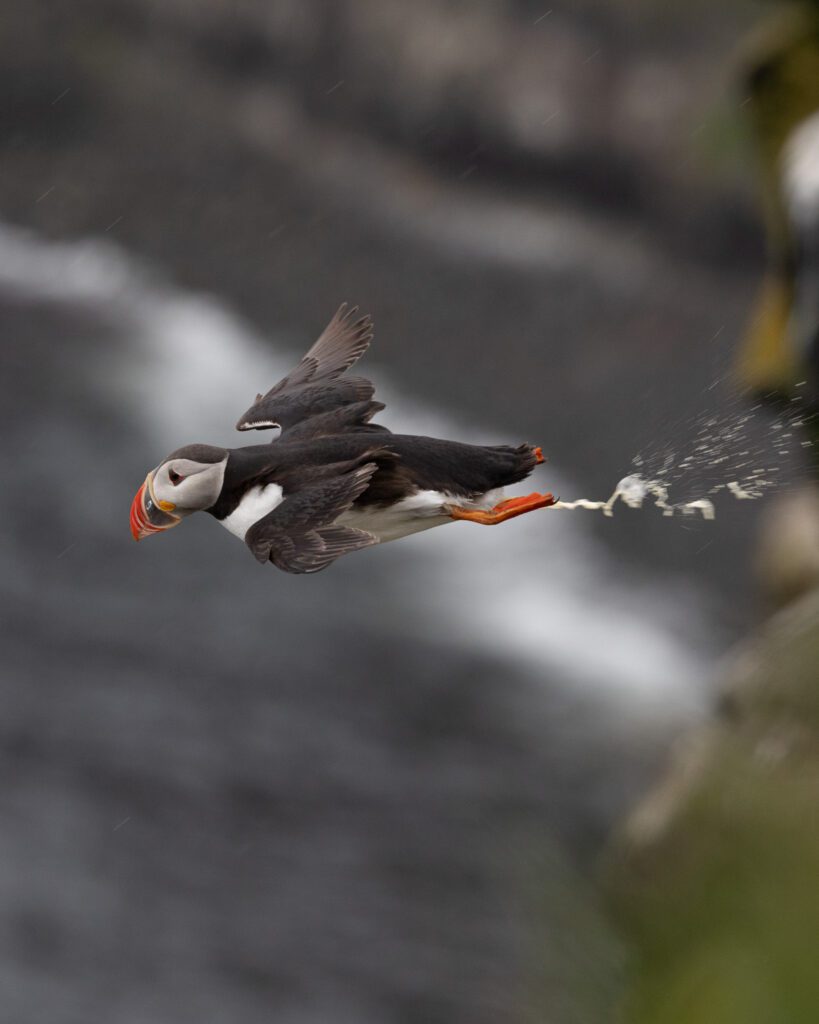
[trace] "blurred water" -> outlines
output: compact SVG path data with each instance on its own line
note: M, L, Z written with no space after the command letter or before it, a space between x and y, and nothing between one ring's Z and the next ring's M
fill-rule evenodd
M631 571L588 535L581 518L543 512L489 532L462 523L345 559L317 578L296 578L258 567L242 546L204 515L136 549L128 532L127 507L144 473L170 449L193 440L237 445L231 426L248 401L292 364L309 339L261 339L215 298L176 291L122 250L98 241L53 243L7 226L0 231L0 313L4 322L3 556L4 713L1 725L0 986L12 1020L160 1024L207 1020L254 1022L518 1021L528 1009L529 961L521 952L537 943L538 963L570 984L561 908L578 884L570 862L593 851L613 818L646 783L669 734L700 713L707 699L708 633L698 595ZM395 390L378 372L377 343L366 367L389 405L384 420L395 430L518 443L514 422L476 429ZM573 489L559 469L547 473L548 489L567 494ZM570 1020L574 1011L554 1005L551 1020ZM524 894L547 893L536 914Z

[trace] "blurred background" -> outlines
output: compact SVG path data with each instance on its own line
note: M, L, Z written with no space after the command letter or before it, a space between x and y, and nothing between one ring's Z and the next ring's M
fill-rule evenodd
M758 313L759 284L796 276L764 157L819 103L815 9L810 3L619 0L53 0L6 7L0 15L0 315L3 337L2 711L0 729L0 980L4 1018L17 1023L457 1024L816 1021L819 1007L812 962L816 921L818 609L814 591L766 622L775 604L803 594L816 579L816 507L807 454L770 441L789 421L757 409L737 440L780 476L776 495L759 502L719 502L716 521L665 519L657 512L541 513L486 532L464 523L344 560L313 579L264 570L205 516L135 549L127 509L147 470L184 442L236 445L235 418L297 360L344 299L374 315L377 336L364 368L389 406L382 418L392 429L486 442L540 443L551 458L535 485L569 498L606 498L639 457L653 465L731 427L754 403L736 397L736 374L787 403L803 367L784 369L770 305ZM711 467L680 481L680 499L700 497ZM768 99L771 75L801 97ZM773 109L776 144L759 139ZM787 320L791 292L778 290L779 312Z

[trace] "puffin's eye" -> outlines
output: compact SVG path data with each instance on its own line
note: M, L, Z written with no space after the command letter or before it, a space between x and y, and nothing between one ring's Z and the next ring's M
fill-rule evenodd
M170 467L168 473L171 484L172 483L175 486L179 484L183 477L172 469Z

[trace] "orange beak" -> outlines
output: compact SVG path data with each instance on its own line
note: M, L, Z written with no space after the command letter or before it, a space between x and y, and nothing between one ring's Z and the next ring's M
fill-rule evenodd
M151 484L153 474L149 473L133 499L130 511L130 528L135 541L139 541L150 534L164 531L178 525L181 520L180 516L171 514L169 510L160 507L153 495Z

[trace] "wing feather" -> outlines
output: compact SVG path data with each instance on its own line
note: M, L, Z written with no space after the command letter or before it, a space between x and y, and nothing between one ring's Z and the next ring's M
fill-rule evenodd
M344 302L320 336L295 368L263 395L258 395L252 406L242 415L236 425L237 430L264 429L279 425L284 431L301 421L341 406L370 399L374 390L370 381L360 377L338 379L367 351L373 336L373 324L368 314L357 318L358 307L349 307Z
M378 540L373 534L353 528L338 526L328 526L296 535L287 535L279 539L277 546L271 549L269 558L280 570L294 574L308 574L321 571L342 555L354 552L377 544Z
M341 555L378 543L376 536L365 532L335 525L335 521L367 488L378 467L375 462L367 462L353 470L317 485L308 487L285 499L283 503L250 528L245 537L247 545L259 562L272 561L278 568L291 573L310 573L320 571Z
M317 379L331 380L339 376L353 365L367 350L373 337L373 324L370 315L364 315L357 319L358 306L349 307L343 302L322 333L297 366L267 394L271 396L291 387L297 387Z
M386 427L370 424L372 417L386 407L380 402L365 401L347 404L303 419L286 429L287 440L308 440L335 435L352 430L382 433L391 433Z

